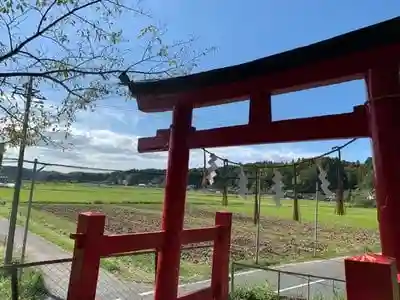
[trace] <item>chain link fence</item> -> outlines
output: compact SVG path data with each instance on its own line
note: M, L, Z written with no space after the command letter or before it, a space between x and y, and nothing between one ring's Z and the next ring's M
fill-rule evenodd
M0 267L0 287L1 299L22 300L66 299L67 295L70 273L71 264L72 258L21 264L15 263L11 265ZM139 295L142 291L147 291L149 287L133 282L125 282L111 273L100 269L99 277L96 296L102 299L142 299Z
M20 264L16 262L10 265L5 265L0 267L1 279L1 289L0 291L3 299L22 300L35 299L33 300L50 299L65 299L68 284L71 259L60 259L57 260Z
M276 269L253 264L234 263L231 268L231 293L247 293L253 291L262 290L268 294L274 295L279 299L308 300L341 300L345 299L345 283L344 279L324 277L315 275L292 272L280 269Z
M18 211L14 247L25 257L25 261L44 261L41 266L14 265L20 279L17 283L20 299L35 299L36 296L26 298L24 285L25 271L41 278L46 291L62 300L66 295L69 277L70 262L52 264L50 260L66 257L45 241L54 243L70 252L72 245L68 235L76 230L76 216L83 211L99 211L107 215L106 233L148 232L160 229L160 215L165 175L164 171L141 170L125 171L72 166L33 161L24 161L28 166L34 164L32 170L25 168ZM326 252L332 245L336 247L336 240L331 241L332 232L319 227L316 236L316 225L305 223L295 223L279 218L259 217L258 226L254 226L254 219L250 213L234 215L232 237L232 260L237 261L248 261L255 258L263 262L276 263L284 260L282 252L292 257L300 256L304 258L313 256L314 245L318 245L317 254ZM141 295L151 297L156 273L155 266L156 256L154 251L139 254L127 254L122 257L102 258L102 271L99 277L98 293L111 299L142 299ZM190 291L205 279L210 278L212 249L203 249L183 250L182 255L180 290ZM213 224L215 209L219 208L221 195L211 197L188 187L188 209L185 219L185 228L199 228ZM11 203L13 194L13 184L15 159L5 159L4 163L11 168L8 172L4 172L3 185L0 195L0 216L0 238L6 237L9 224L5 220L10 218ZM7 287L11 300L11 273L7 271L2 278L2 286ZM229 207L243 206L244 201L235 194L229 200ZM334 203L321 202L319 212L332 211ZM263 207L276 206L270 199L265 194L260 202ZM324 288L328 281L316 282L312 279L311 290ZM341 237L351 235L342 229L340 234L335 232L341 242L353 240ZM308 210L314 211L314 205L310 207L300 205L304 213ZM308 283L306 278L297 278L298 285ZM198 182L203 173L199 172L192 181ZM293 206L292 201L283 202L282 207ZM305 286L295 289L303 294ZM253 196L249 195L247 201L253 203ZM362 237L375 237L370 234L361 234ZM280 292L293 293L293 289ZM326 235L329 239L329 243L323 240ZM318 236L318 243L314 242Z
M61 300L66 299L68 290L72 258L59 259L33 262L23 263L14 262L13 264L0 266L0 294L2 300L43 300L52 299ZM105 300L110 300L147 299L153 297L153 290L155 281L157 261L157 252L150 250L123 254L101 259L101 266L97 288L97 298ZM133 260L138 264L142 263L147 265L151 269L146 272L139 272L144 268L137 268L135 272L127 269L124 275L123 264L128 260ZM200 246L190 246L182 248L182 253L189 253L192 251L201 251L211 247L211 245L202 245Z

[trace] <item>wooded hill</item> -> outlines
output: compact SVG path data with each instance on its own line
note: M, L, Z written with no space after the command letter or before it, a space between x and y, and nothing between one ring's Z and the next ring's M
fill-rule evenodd
M165 176L165 170L155 169L143 169L139 170L133 169L128 171L107 173L77 172L64 173L44 170L39 173L38 181L63 182L76 182L137 185L140 184L163 185ZM330 158L323 158L321 161L322 167L327 171L328 179L331 183L330 188L333 192L336 189L338 180L338 167L340 167L343 175L344 189L371 189L373 185L372 182L373 175L372 166L372 158L368 158L364 163L358 162L341 161L339 165L338 159ZM244 168L249 179L249 190L254 186L255 166L260 165L268 166L263 172L261 183L261 189L264 190L271 187L274 168L278 168L283 177L283 181L286 190L293 190L293 185L294 169L293 164L278 163L270 162L257 162L250 164L246 164ZM318 179L318 172L315 163L306 161L300 159L296 161L297 187L298 192L303 193L312 193L315 189L315 183ZM214 183L211 187L215 189L222 189L225 183L230 190L236 188L238 183L238 176L240 169L236 166L229 165L225 168L222 167L217 170L217 175ZM200 188L202 183L203 173L203 168L196 168L189 171L188 184L196 188ZM4 175L8 176L9 181L13 181L16 173L16 167L4 166L2 171ZM32 177L32 171L24 168L23 179L29 181Z

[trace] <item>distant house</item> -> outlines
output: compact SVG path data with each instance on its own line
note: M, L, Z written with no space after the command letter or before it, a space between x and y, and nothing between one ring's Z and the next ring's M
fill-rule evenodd
M13 183L9 183L8 178L7 176L1 175L0 178L0 187L13 188L14 188L15 184Z
M0 183L2 183L3 184L8 183L8 176L2 175L0 177Z

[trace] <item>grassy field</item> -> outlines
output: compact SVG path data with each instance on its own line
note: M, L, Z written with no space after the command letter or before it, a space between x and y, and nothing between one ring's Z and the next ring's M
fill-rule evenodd
M104 187L95 185L73 184L48 184L38 183L35 187L35 202L48 203L93 204L159 204L161 210L163 198L163 189L157 189L130 187ZM338 216L333 214L334 208L331 203L320 202L319 209L319 221L330 225L334 224L347 225L353 227L375 229L377 228L376 210L368 208L358 208L348 207L346 216ZM220 205L221 201L221 195L206 194L199 192L188 192L187 197L187 203L194 205L199 205L204 208L213 210L228 210L234 213L240 213L252 216L254 207L251 195L247 200L243 200L233 195L229 197L229 207L224 207ZM276 207L273 201L268 198L262 198L261 213L264 216L271 216L286 219L292 219L292 200L283 200L281 207ZM315 202L308 200L299 200L302 221L313 222L315 213ZM0 199L8 201L12 200L13 189L4 188L0 190ZM21 192L21 202L27 202L29 194L29 184L26 184Z
M151 231L159 230L163 196L163 190L157 189L126 187L105 187L93 185L73 184L36 184L34 206L30 226L30 230L67 250L72 250L73 242L68 235L76 230L76 219L79 212L92 210L104 212L108 219L106 230L113 233ZM276 207L271 199L263 198L261 207L260 256L262 262L266 264L308 259L312 257L314 246L314 222L315 201L300 200L301 223L292 221L292 200L283 200L281 208ZM317 246L318 258L365 251L366 248L375 249L378 245L379 237L377 232L376 209L348 208L345 216L334 216L334 205L320 201L319 214L319 240ZM229 207L221 207L221 195L212 195L199 192L188 192L185 220L185 228L197 228L211 225L216 211L227 210L234 213L232 240L232 259L250 261L255 256L255 241L256 229L252 221L253 205L252 196L245 200L232 195L229 199ZM102 263L105 268L122 277L144 282L152 282L154 277L154 254L104 259ZM212 250L207 248L192 250L185 250L182 254L181 274L183 282L198 280L208 277L211 270L210 263ZM5 200L7 204L0 208L0 215L7 218L9 214L9 204L12 197L12 189L0 189L0 199ZM21 195L21 202L19 221L21 225L26 215L26 203L30 190L24 189Z

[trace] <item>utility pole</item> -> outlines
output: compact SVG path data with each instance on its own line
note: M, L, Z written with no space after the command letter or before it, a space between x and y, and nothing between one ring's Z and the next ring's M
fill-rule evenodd
M29 125L29 118L31 105L32 101L33 91L33 79L34 78L30 77L27 86L26 95L26 99L24 117L22 127L22 137L20 143L17 171L15 182L14 192L11 211L10 218L10 223L7 238L5 258L5 264L7 265L12 263L12 259L16 226L18 213L18 209L20 196L20 192L22 184L23 167L25 150L26 145L27 141L27 136Z
M0 143L0 174L1 174L3 159L5 151L5 143L3 142L4 143Z
M6 150L6 144L5 142L1 142L0 145L0 176L1 176L3 172L2 173L3 169L3 162L4 154Z

